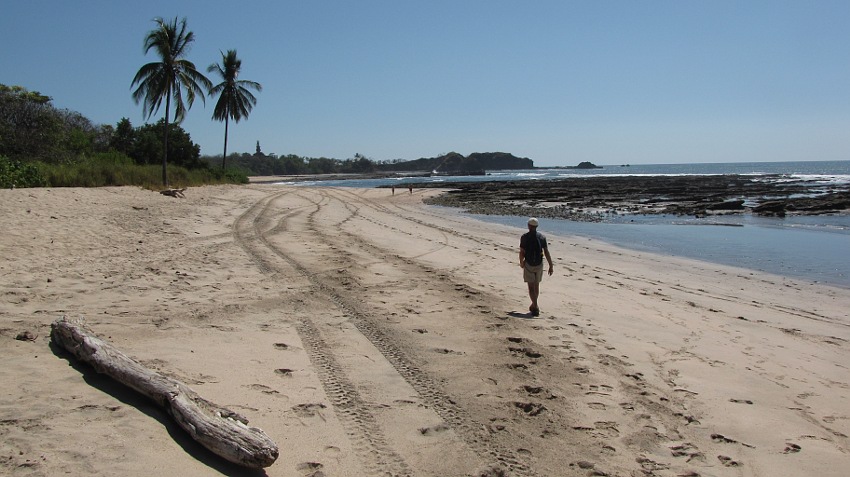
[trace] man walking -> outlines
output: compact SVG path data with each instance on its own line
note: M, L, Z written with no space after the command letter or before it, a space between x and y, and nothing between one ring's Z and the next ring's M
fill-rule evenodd
M547 271L550 277L553 273L553 263L548 248L546 239L544 235L536 230L539 224L538 219L532 217L528 221L528 232L521 236L520 244L519 257L520 267L523 268L523 277L528 286L528 290L531 303L529 310L534 317L539 315L538 299L540 283L543 277L543 257L545 256L549 266Z

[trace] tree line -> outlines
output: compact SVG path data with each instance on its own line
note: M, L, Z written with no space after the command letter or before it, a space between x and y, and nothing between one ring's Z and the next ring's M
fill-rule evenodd
M472 153L467 156L452 152L434 157L411 160L396 159L387 161L376 161L357 153L351 158L341 160L322 157L318 158L302 157L295 155L277 156L263 154L258 145L256 154L233 154L227 158L230 164L252 176L315 174L389 174L400 172L433 172L449 174L480 173L487 170L506 170L533 169L534 165L531 159L518 157L509 153L499 152ZM218 161L219 157L204 157L200 159L211 164Z
M50 97L23 87L0 85L0 185L23 186L42 185L49 180L37 177L39 169L94 161L109 162L106 158L116 159L117 164L127 157L140 166L153 164L154 155L161 157L161 184L168 187L168 168L169 158L175 165L189 169L208 168L208 163L199 161L200 149L179 125L198 96L203 101L206 95L218 98L211 118L225 123L224 150L221 167L223 172L226 168L228 126L231 119L236 122L247 117L257 100L251 91L262 91L259 83L238 78L242 63L234 49L221 53L221 63L210 64L207 71L220 77L221 82L215 85L186 58L190 46L194 41L194 33L188 30L185 18L178 21L176 17L172 20L154 19L156 26L144 37L144 53L156 52L158 59L142 66L131 81L132 98L143 105L143 113L148 120L165 104L164 116L158 122L134 128L125 117L115 126L97 126L78 112L55 108ZM220 179L228 173L215 174Z
M155 180L148 177L154 174L151 168L157 168L163 153L166 122L162 119L154 123L134 127L127 118L123 118L115 125L97 125L77 111L54 107L51 96L19 86L0 85L0 187L66 186L81 185L141 185L154 186L161 183L161 177ZM200 158L200 146L193 142L189 133L173 122L169 127L168 155L179 177L194 176L190 183L225 182L247 182L247 174L234 170L222 171L218 167L214 168ZM75 181L76 177L86 177L82 183Z

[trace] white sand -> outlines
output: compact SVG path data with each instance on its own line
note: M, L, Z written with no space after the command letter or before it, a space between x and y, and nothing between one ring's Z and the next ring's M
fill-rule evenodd
M84 318L93 331L149 367L187 383L203 397L246 416L279 444L281 456L265 473L270 476L493 475L500 466L512 475L711 476L846 476L850 460L850 291L726 267L628 251L583 238L548 235L556 274L543 280L538 319L527 315L528 300L517 262L518 229L483 223L420 205L430 190L375 190L254 185L189 189L182 200L135 188L0 190L0 360L0 475L243 475L239 468L205 451L151 402L50 347L50 323L64 315ZM33 342L14 339L25 330L37 336Z

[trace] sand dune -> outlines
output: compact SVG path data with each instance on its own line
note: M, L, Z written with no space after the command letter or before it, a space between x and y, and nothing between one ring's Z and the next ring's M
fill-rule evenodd
M449 476L480 475L577 476L844 476L850 462L850 291L744 270L624 250L583 238L548 234L556 272L542 282L541 316L532 318L516 255L521 230L471 220L449 211L422 206L421 199L438 191L293 187L257 185L190 188L182 200L135 188L0 190L0 294L0 473L8 475L90 475ZM263 472L246 472L203 449L153 404L50 347L50 323L64 315L83 318L94 332L147 366L187 384L205 398L245 416L278 443L281 457Z

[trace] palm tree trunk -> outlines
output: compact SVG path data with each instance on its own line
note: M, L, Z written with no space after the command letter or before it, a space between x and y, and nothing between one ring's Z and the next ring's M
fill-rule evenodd
M164 144L163 156L162 171L162 178L164 187L168 187L167 172L168 139L169 133L170 92L170 87L166 98L165 121Z
M227 149L228 127L228 118L226 115L225 120L225 127L224 148L222 164L222 168L224 171L226 164L226 153Z

